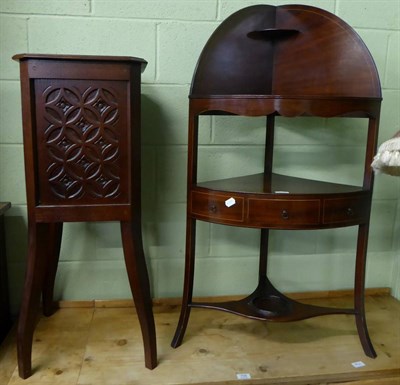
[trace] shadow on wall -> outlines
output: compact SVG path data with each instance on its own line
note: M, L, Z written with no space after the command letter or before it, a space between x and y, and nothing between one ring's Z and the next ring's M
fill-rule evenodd
M174 166L174 150L171 145L171 136L173 136L173 131L177 129L172 122L174 119L174 112L166 111L162 108L161 104L149 95L142 94L142 214L142 223L145 253L148 257L152 257L152 250L161 246L166 246L162 244L164 237L160 230L167 222L176 220L167 215L168 210L165 209L172 203L167 196L172 191L178 190L186 191L186 173L182 179L178 171L169 169ZM184 130L186 136L187 126L178 128ZM182 222L186 221L183 213Z
M18 313L22 296L22 291L24 282L26 267L26 263L28 248L28 235L26 219L21 215L12 215L15 210L13 206L10 211L9 215L5 216L6 242L6 251L8 266L8 275L9 291L11 316L15 318Z
M154 222L157 216L157 187L157 166L157 158L164 153L158 149L164 145L166 140L164 133L163 123L165 120L163 115L162 108L147 95L142 95L142 107L141 140L142 144L141 149L141 169L142 173L141 177L142 189L142 215L143 223Z

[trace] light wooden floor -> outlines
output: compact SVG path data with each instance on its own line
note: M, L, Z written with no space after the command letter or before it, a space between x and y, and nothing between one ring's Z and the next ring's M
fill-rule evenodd
M400 385L400 303L388 295L383 296L368 296L366 302L368 323L371 337L378 354L377 359L370 359L364 355L360 345L353 316L339 315L320 317L293 323L267 323L251 320L221 312L201 309L193 309L186 336L181 347L172 350L170 344L178 318L178 306L155 306L159 366L151 372L143 366L143 351L138 322L132 307L104 308L100 301L95 307L62 308L50 318L41 318L35 333L33 351L33 376L23 381L17 376L15 338L13 331L0 348L0 385L62 385L205 384L231 384L241 382L245 384L298 384ZM351 297L306 300L310 303L338 306L351 305ZM252 379L238 380L237 374L248 374ZM362 361L366 366L354 369L352 363Z

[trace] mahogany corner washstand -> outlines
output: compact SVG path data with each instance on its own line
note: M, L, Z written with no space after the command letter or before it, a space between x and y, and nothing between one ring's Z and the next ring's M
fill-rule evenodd
M128 276L143 336L146 367L153 368L157 365L156 338L149 281L142 243L141 226L140 119L141 101L141 74L147 63L141 58L96 56L21 54L12 57L20 62L25 170L27 195L29 248L26 275L17 334L19 375L24 379L31 375L31 361L32 341L41 292L43 305L43 312L47 317L54 312L53 292L61 242L63 222L102 221L120 221L123 249Z
M187 225L184 287L181 314L172 345L176 347L181 344L187 325L191 308L208 308L221 310L259 320L276 321L294 321L321 315L336 314L354 314L361 343L366 356L376 357L367 329L364 305L364 288L367 246L373 182L373 173L370 166L376 149L381 98L379 77L372 57L361 39L350 26L334 15L318 8L299 5L278 6L256 5L238 11L223 21L207 42L199 58L191 86L189 106ZM293 230L324 229L358 225L358 236L355 263L354 308L332 308L307 305L289 298L278 291L267 278L267 265L269 229ZM365 145L364 176L360 187L280 175L273 173L274 123L277 115L284 117L313 116L326 118L339 117L368 118L368 133ZM196 225L197 220L233 226L259 228L261 232L258 286L253 293L241 300L221 303L193 301ZM200 115L266 116L266 131L264 173L260 174L203 182L197 182L198 158L198 128Z

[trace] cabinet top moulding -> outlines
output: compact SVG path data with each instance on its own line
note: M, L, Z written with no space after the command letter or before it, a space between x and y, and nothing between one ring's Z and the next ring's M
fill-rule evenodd
M30 79L46 79L50 78L57 79L78 79L85 73L85 78L89 78L93 80L127 80L131 77L130 68L136 67L143 73L148 62L143 59L135 57L119 56L74 55L68 55L24 53L13 56L13 60L17 61L21 63L21 72L26 70Z
M141 58L136 57L124 56L113 56L91 55L85 55L63 54L47 54L27 53L15 54L12 59L19 61L30 59L52 60L83 61L96 61L125 62L135 62L142 63L143 67L143 71L148 62Z

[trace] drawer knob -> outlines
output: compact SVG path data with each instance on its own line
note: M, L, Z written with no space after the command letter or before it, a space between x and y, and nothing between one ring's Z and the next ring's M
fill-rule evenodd
M213 213L216 213L217 211L217 206L214 204L210 204L209 207L209 211Z
M287 210L282 210L281 217L282 215L282 218L286 220L289 219L289 214Z
M352 208L347 208L346 212L349 217L352 217L354 214L354 212Z

